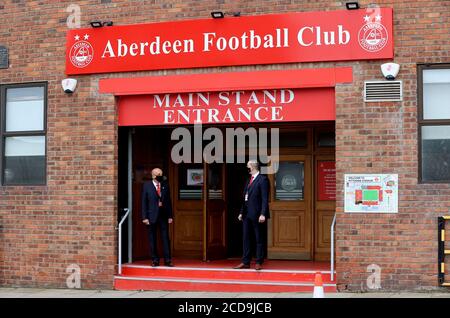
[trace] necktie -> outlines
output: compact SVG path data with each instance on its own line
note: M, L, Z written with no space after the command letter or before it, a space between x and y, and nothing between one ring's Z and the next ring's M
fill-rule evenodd
M157 186L157 193L159 197L159 204L158 204L160 208L162 205L161 198L161 194L160 183L158 183Z
M253 177L252 175L249 183L249 187L251 185L254 179L254 175Z
M161 195L160 183L158 183L157 186L157 190L158 196L162 196Z

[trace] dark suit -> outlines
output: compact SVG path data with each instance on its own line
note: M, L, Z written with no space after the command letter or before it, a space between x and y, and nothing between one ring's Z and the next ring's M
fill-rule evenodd
M144 182L142 193L142 219L148 219L150 223L149 228L149 237L152 259L153 262L159 262L159 258L157 250L157 229L160 228L163 244L165 262L171 262L170 246L170 242L168 228L168 219L173 218L172 213L172 209L169 185L164 181L160 184L161 194L159 197L153 181ZM159 202L162 202L162 206L159 206Z
M250 178L247 182L244 188L244 201L240 212L243 218L243 254L242 263L246 264L250 264L252 255L251 254L251 233L254 232L256 243L256 261L258 264L262 264L264 259L264 235L265 223L259 223L259 218L262 214L266 219L270 218L269 205L268 206L269 196L269 179L264 175L259 174L254 180L251 185L249 184ZM248 194L247 202L245 199L246 194Z

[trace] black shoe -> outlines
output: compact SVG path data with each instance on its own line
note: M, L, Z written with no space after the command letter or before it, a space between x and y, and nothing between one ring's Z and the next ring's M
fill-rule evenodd
M235 269L246 269L250 268L250 264L240 263L240 264L232 268Z
M155 267L159 266L159 262L155 261L153 261L151 266L154 267Z
M167 267L174 267L173 263L171 262L166 262L163 264Z

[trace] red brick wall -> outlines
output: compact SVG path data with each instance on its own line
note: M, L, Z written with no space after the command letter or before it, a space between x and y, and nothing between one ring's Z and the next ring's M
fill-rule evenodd
M49 81L47 138L48 184L43 187L0 187L0 286L33 286L66 287L66 269L72 262L81 266L82 288L111 288L116 259L117 179L117 115L113 96L98 95L98 78L119 77L125 74L111 74L75 77L80 81L76 92L72 97L63 93L59 82L65 77L64 64L67 5L80 5L82 28L94 19L113 20L116 25L201 18L208 18L211 10L241 11L243 15L304 11L344 9L344 1L152 1L29 1L17 0L0 3L0 43L10 49L10 69L0 71L0 84L36 81ZM382 79L379 69L380 61L331 63L315 63L178 70L132 73L126 76L251 70L258 69L285 69L315 67L353 66L355 83L337 87L336 151L338 192L337 207L337 259L338 283L341 290L366 290L366 266L373 263L382 268L381 288L392 290L437 287L437 267L436 216L447 213L450 206L450 185L426 185L417 183L416 62L450 62L449 26L450 1L376 1L380 6L394 7L395 61L401 64L399 79L403 80L404 102L364 104L362 96L363 80ZM343 213L343 173L399 173L400 185L399 213L391 215L351 215ZM363 8L372 1L359 1Z
M338 215L337 228L337 258L338 284L340 289L359 290L366 290L367 265L376 264L381 267L381 287L388 290L437 288L437 216L448 214L450 206L450 184L418 184L417 86L416 63L450 63L450 1L383 1L388 7L393 3L394 13L395 61L402 66L398 78L403 81L404 96L403 102L389 103L362 103L363 80L380 79L379 62L354 63L354 84L337 88L337 117L336 122L337 144L336 152L338 192L337 211ZM387 214L353 215L343 213L343 173L399 173L399 214Z

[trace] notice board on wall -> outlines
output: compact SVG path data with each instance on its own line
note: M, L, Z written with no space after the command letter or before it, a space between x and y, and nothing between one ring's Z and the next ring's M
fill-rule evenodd
M317 175L318 179L318 200L321 201L336 200L336 174L335 161L319 161L317 167L318 171Z
M398 213L398 174L345 174L345 194L344 198L345 202L344 207L344 211L350 213Z

